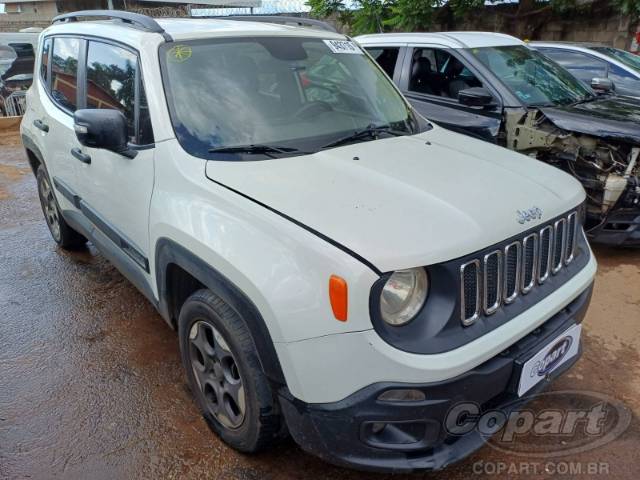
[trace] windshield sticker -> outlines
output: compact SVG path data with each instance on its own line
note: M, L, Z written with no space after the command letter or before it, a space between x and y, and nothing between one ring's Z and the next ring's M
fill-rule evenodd
M363 56L363 53L353 42L344 40L322 40L329 48L333 53L359 54Z
M182 63L186 61L191 58L192 54L192 48L187 45L177 45L173 47L168 51L167 60L174 63Z

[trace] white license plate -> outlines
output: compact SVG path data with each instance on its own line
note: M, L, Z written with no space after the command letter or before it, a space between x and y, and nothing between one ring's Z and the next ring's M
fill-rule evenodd
M581 325L574 325L553 340L538 352L530 359L523 366L519 383L518 392L518 396L521 396L578 353L580 343Z

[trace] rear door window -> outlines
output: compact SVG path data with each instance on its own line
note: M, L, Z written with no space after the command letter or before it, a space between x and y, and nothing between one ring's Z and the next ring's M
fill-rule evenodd
M80 40L75 38L61 37L56 37L53 43L52 64L51 94L55 102L63 108L72 112L76 110L77 106L78 64L80 45Z
M365 49L374 59L391 79L393 78L396 66L400 48L398 47L370 47Z

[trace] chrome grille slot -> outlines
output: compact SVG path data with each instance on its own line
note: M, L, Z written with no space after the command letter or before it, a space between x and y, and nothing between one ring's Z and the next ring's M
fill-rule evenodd
M527 294L534 286L536 282L536 274L538 259L538 236L536 233L532 233L523 239L522 248L522 266L521 279L522 281L521 290L523 294Z
M566 220L563 218L555 222L554 227L554 245L552 269L552 274L557 274L562 267L563 263L566 246Z
M577 212L572 212L567 218L567 236L565 256L565 264L569 264L574 259L577 240L577 237L579 233L578 226Z
M550 225L541 229L540 231L538 271L538 280L541 285L549 277L551 269L551 261L553 253L553 227Z
M483 273L483 282L484 286L483 306L485 315L491 315L497 311L501 304L502 298L502 251L496 250L484 256Z
M479 317L480 309L480 260L473 260L464 264L460 268L460 275L462 290L461 301L462 323L466 326L471 325Z
M539 230L534 231L498 245L485 254L478 253L478 258L468 260L460 266L460 317L464 326L472 325L481 317L491 315L513 303L520 294L525 295L536 290L537 286L545 283L551 275L555 275L575 259L582 227L582 223L579 211L573 211L551 223L541 226Z
M520 286L521 256L521 245L519 241L516 241L506 246L504 253L504 286L503 299L505 304L509 304L513 302L518 295Z

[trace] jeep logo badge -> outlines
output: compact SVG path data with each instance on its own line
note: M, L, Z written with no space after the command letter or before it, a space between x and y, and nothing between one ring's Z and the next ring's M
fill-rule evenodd
M524 210L517 210L517 219L518 223L523 224L532 220L538 220L542 218L543 212L539 207L533 206L532 208Z
M550 350L544 358L536 366L537 376L544 376L549 372L557 365L561 362L563 358L569 350L573 341L571 336L566 336L558 341Z

